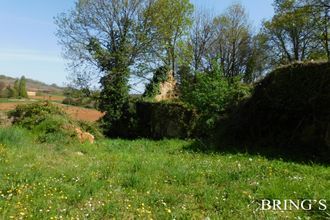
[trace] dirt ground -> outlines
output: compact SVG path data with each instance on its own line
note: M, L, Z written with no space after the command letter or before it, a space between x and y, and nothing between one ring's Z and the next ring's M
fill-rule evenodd
M57 104L59 105L63 108L65 112L66 112L73 118L79 120L89 121L92 122L96 121L104 115L100 112L94 109L90 109L78 107L62 105L63 104ZM6 103L0 103L0 111L7 111L12 110L19 104L24 104L21 102L10 102Z
M79 120L89 121L92 122L96 121L102 117L103 115L104 114L94 109L90 109L78 107L61 105L65 111L66 112L73 118Z

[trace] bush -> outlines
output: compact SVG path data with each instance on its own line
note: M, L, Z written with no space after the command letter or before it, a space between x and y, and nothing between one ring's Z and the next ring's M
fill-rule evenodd
M181 99L186 103L196 108L200 118L198 123L199 131L199 136L204 136L208 134L222 115L228 112L242 100L249 96L251 88L247 85L241 83L240 78L225 78L218 72L213 73L197 73L193 81L182 81L181 92L182 94Z
M29 104L18 105L13 111L9 112L9 117L13 117L13 124L18 125L31 130L41 123L46 119L52 115L56 115L60 116L64 118L68 118L68 117L64 111L57 106L54 105L47 101L43 102L40 102Z
M228 120L221 121L219 125L220 135L219 141L229 143L234 145L247 147L249 151L264 152L274 155L280 155L284 157L299 158L303 159L329 162L330 154L330 63L297 63L292 65L286 66L278 69L269 74L266 78L257 84L252 96L248 101L240 106L237 111L230 116Z
M73 120L60 108L46 101L47 102L41 102L24 105L17 106L15 110L11 111L9 114L13 119L13 124L33 131L37 135L39 142L46 142L51 143L56 141L57 142L67 143L78 140L76 131L74 130L81 127L84 132L86 127L95 133L95 137L100 137L100 133L96 127L88 126L87 127L87 123L79 122Z
M38 136L38 140L43 143L44 142L50 143L55 142L69 143L74 140L76 139L76 134L74 129L72 126L73 123L71 122L65 117L58 115L48 115L46 118L39 123L35 125L33 130Z

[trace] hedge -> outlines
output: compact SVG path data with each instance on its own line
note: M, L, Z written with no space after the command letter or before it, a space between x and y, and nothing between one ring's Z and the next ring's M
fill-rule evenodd
M126 112L119 121L110 128L106 129L110 132L107 135L111 137L130 138L149 138L153 139L172 138L188 138L193 136L194 131L197 118L197 115L195 110L188 107L182 103L160 102L147 102L139 101L137 102L131 103Z
M219 132L217 137L221 147L230 146L244 150L262 153L265 152L274 156L277 156L330 163L330 63L296 63L275 70L257 84L251 98L240 106L236 112L231 115L228 119L220 121L218 127Z

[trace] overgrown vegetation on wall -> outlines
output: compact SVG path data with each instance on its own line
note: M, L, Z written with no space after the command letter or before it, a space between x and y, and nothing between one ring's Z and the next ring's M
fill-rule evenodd
M129 107L121 119L111 127L108 127L108 135L112 137L133 138L139 138L139 137L155 139L170 138L187 138L195 136L196 128L196 124L198 116L195 110L182 103L176 102L157 102L135 101L130 103Z
M297 63L279 68L278 68L257 84L253 93L252 97L242 104L236 112L230 115L229 119L225 120L219 122L220 135L217 137L218 141L223 142L223 146L230 144L240 150L247 150L253 152L263 152L274 156L277 155L287 157L321 161L329 163L330 147L330 63Z

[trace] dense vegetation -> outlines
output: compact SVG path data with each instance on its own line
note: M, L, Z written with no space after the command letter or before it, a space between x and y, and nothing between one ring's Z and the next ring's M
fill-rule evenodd
M47 101L43 102L38 102L30 104L18 105L15 110L9 112L9 117L11 117L13 125L21 127L30 130L34 133L37 138L37 141L43 143L54 143L56 140L61 142L57 144L67 144L73 142L78 142L78 138L76 130L77 129L90 132L96 137L102 136L100 132L97 128L98 127L86 122L82 122L76 121L72 119L59 107Z
M270 212L257 211L259 199L305 199L316 200L329 198L330 118L330 63L329 36L330 5L324 0L274 0L275 15L269 20L264 22L260 31L254 34L244 7L239 4L232 5L222 14L211 17L208 12L196 11L189 0L97 0L78 0L72 10L57 16L58 36L73 69L73 86L66 89L64 104L97 107L104 115L97 125L74 121L59 108L47 102L19 106L9 114L5 128L0 128L0 218L9 219L60 219L64 218L91 219L113 218L126 219L291 219L324 219L329 217L328 211L321 211L313 204L310 211ZM169 78L175 83L175 98L158 102L155 98ZM6 89L18 97L26 97L25 78ZM140 84L149 81L142 96L132 96L132 80ZM80 134L87 131L99 139L93 144L83 143ZM99 77L100 91L91 88L92 77ZM103 139L98 125L107 137L131 138L137 140ZM195 139L191 140L166 140L166 138ZM312 59L325 61L315 63Z
M252 96L227 118L220 121L218 127L221 132L217 133L218 142L222 142L222 146L225 146L242 150L249 150L253 152L266 153L269 155L308 160L320 161L329 163L330 147L329 131L330 119L330 63L296 63L296 64L285 66L274 71L256 85Z
M193 104L198 107L205 104L211 106L205 113L206 127L213 127L219 117L217 114L227 108L230 102L237 102L248 94L242 83L250 84L262 77L268 70L273 69L282 64L313 59L329 59L328 31L329 25L329 5L320 0L274 0L274 6L275 14L272 19L263 23L262 27L258 33L254 33L244 6L237 4L232 5L224 13L211 17L207 11L195 10L189 0L162 0L150 1L146 0L132 1L115 1L104 0L96 2L88 0L86 1L77 1L76 6L70 12L59 15L56 19L58 30L57 34L67 56L72 62L74 83L85 91L90 87L93 76L99 76L101 89L97 107L106 114L102 123L110 127L122 118L130 105L129 101L130 81L132 76L152 79L145 90L145 97L149 97L158 91L159 83L163 81L164 70L170 71L177 80L178 84L184 85L186 80L192 85L186 90L181 86L184 101ZM223 91L217 94L219 100L214 100L210 94L208 98L203 97L202 92L211 93L221 87ZM222 77L213 76L220 71ZM72 99L66 103L75 103ZM197 93L202 93L193 100Z
M6 83L2 81L0 81L0 98L28 98L26 84L26 79L23 75L20 79L15 80L14 84L12 87L9 83L9 85L6 85Z

